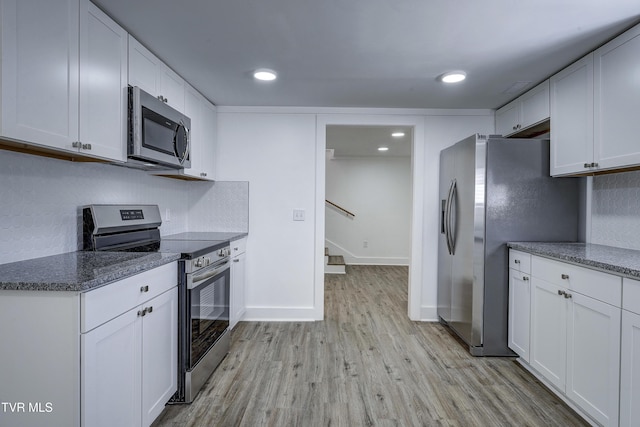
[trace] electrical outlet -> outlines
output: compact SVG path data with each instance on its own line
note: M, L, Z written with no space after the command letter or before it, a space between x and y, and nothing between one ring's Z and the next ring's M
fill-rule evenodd
M363 242L363 248L368 248L368 242L369 241L365 240Z
M296 221L305 221L305 210L303 209L294 209L293 212L293 220Z
M165 213L165 220L166 222L170 222L171 220L171 210L168 208L166 208Z

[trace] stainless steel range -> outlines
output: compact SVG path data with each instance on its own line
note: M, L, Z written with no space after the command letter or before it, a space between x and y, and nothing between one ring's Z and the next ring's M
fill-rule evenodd
M190 403L228 352L230 344L229 319L230 253L229 242L224 240L193 240L186 234L160 238L159 227L162 223L158 205L91 205L83 208L83 250L110 251L153 251L182 254L179 262L178 315L178 390L170 403Z

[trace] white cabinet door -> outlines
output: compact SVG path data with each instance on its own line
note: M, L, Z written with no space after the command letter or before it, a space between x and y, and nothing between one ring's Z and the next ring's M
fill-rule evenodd
M510 268L509 289L509 317L508 346L527 362L529 362L530 321L531 296L530 291L530 276Z
M517 132L519 129L517 128L520 118L520 109L521 105L519 100L515 100L496 111L495 118L496 133L500 135L507 136Z
M549 81L547 80L519 97L521 103L520 116L520 127L524 129L541 122L547 120L550 116L549 91Z
M81 335L81 414L83 426L109 427L118 426L139 426L141 418L141 374L140 370L141 344L141 322L135 308L89 332Z
M211 180L215 180L216 164L217 158L217 107L204 98L201 120L202 119L204 127L204 133L200 151L200 160L202 167L203 178Z
M564 393L566 377L567 317L568 300L557 292L564 290L555 285L535 277L531 277L531 315L530 360L531 366L543 375L550 382ZM532 275L535 276L536 271L532 271Z
M567 374L566 395L587 413L604 426L617 426L620 376L620 329L621 309L605 303L574 292L568 292L569 307L567 341Z
M620 426L625 427L636 426L640 416L640 315L624 310L622 310L621 362L620 410Z
M166 403L177 390L177 353L178 349L177 336L178 315L177 310L177 287L143 304L142 310L147 309L147 313L142 317L142 363L141 367L142 375L142 426L148 427L162 411Z
M203 120L204 98L191 86L187 84L185 92L185 114L191 119L190 142L190 156L191 164L190 168L184 170L183 174L197 178L205 178L201 175L204 173L203 166L202 150L204 142L204 134L205 132Z
M128 41L128 81L130 86L137 86L146 92L154 96L159 96L161 87L159 70L161 66L161 60L141 44L133 37L129 34Z
M79 60L78 42L79 32L79 0L44 0L36 1L2 0L2 135L9 138L33 143L62 150L77 151L71 144L78 140Z
M80 105L79 132L81 145L80 152L118 161L124 161L126 157L126 143L127 59L127 33L104 13L90 2L84 1L81 8L80 67Z
M156 56L133 37L129 35L128 46L129 63L128 68L128 81L130 86L137 86L146 92L163 100L169 105L181 112L184 112L185 81L165 64Z
M246 255L244 252L232 258L231 272L230 301L230 328L232 329L242 318L246 310L245 303L246 262Z
M160 70L160 93L167 104L180 112L184 112L185 104L185 82L179 75L169 68L163 63L161 63Z
M640 80L637 76L640 72L640 26L637 26L603 46L594 52L595 98L594 124L595 128L595 156L600 168L604 169L636 165L640 164L640 135L638 121L640 114Z
M587 172L592 169L591 164L594 160L593 142L594 138L593 120L594 108L593 83L593 54L589 54L550 78L551 145L551 158L550 175L555 176L576 173Z

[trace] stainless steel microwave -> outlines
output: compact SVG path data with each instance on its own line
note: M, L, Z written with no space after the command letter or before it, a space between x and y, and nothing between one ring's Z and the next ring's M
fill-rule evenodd
M191 120L186 116L168 105L160 99L135 86L128 88L128 152L127 165L149 170L170 168L175 169L189 168L191 164L190 154L190 136Z

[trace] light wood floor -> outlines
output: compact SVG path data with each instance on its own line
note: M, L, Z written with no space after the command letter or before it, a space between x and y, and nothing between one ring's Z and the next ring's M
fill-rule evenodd
M327 275L325 281L325 320L321 322L276 323L272 322L242 322L234 329L230 352L191 405L167 406L153 427L226 426L540 426L578 426L587 425L570 409L543 387L527 372L509 358L473 358L445 328L436 323L413 322L407 319L407 267L348 266L347 275Z

